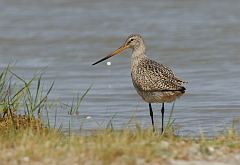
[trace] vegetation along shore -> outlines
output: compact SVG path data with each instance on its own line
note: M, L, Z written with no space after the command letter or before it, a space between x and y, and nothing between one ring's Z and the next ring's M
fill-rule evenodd
M114 130L112 126L105 129L100 129L87 135L72 132L64 133L61 129L50 125L48 120L42 118L42 113L46 114L49 109L48 95L52 92L54 82L46 89L42 92L42 81L41 76L35 76L30 80L26 81L20 76L14 73L9 66L0 73L0 111L1 115L0 120L0 157L1 165L22 164L40 165L43 164L97 164L101 165L110 164L137 164L141 165L146 164L184 164L188 165L193 164L217 164L221 165L226 164L239 164L240 160L240 137L236 127L239 126L239 122L233 122L232 128L226 128L220 133L212 137L205 137L203 134L198 137L183 137L176 134L170 121L164 133L157 132L153 133L152 128L142 128L136 124L136 129L128 129ZM73 111L66 110L66 114L71 115L72 112L77 110L83 97L79 97L75 105L69 109Z

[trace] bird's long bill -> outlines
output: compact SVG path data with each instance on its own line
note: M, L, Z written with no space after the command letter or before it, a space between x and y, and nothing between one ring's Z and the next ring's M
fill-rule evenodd
M120 47L114 51L109 55L92 64L93 65L95 65L113 56L128 48L130 46L124 45Z

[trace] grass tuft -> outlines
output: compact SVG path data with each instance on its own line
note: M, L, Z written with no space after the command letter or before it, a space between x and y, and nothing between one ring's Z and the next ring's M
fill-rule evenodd
M78 115L79 113L79 109L82 102L85 97L88 93L92 87L92 85L82 94L84 95L81 95L78 93L76 98L73 98L72 101L71 105L65 104L65 106L70 108L68 112L69 115Z

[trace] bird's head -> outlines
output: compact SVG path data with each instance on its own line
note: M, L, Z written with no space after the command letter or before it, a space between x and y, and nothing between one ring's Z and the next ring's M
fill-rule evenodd
M124 45L129 48L133 48L134 49L139 47L144 44L143 38L138 34L133 34L129 36L123 45Z
M95 65L113 56L118 54L124 50L128 48L136 49L142 46L144 46L144 42L142 37L138 34L133 34L129 36L124 43L124 44L114 51L109 55L92 64L93 65Z

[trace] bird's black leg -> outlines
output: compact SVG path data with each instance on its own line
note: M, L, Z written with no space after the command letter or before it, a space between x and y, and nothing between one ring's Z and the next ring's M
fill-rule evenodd
M153 132L155 132L154 121L153 117L153 113L151 103L149 103L149 107L151 120L152 122Z
M162 129L161 130L163 134L164 126L164 103L162 103L162 107L161 111L162 115Z

